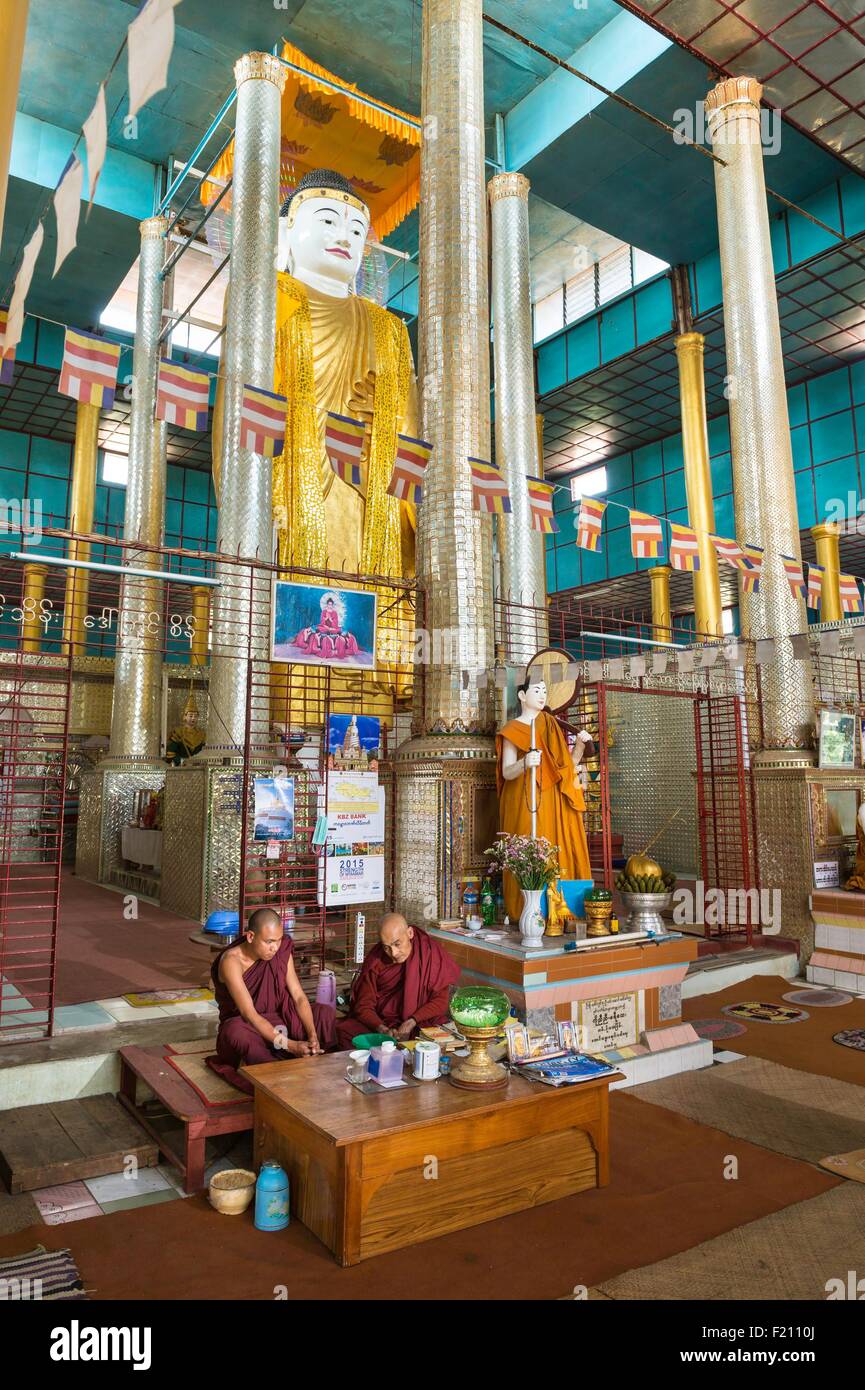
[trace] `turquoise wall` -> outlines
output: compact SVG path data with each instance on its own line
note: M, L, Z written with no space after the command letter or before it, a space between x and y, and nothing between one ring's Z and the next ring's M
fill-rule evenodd
M831 500L865 496L865 365L865 360L787 390L796 485L799 528L809 527L824 519ZM605 514L600 551L593 553L577 548L575 541L578 506L571 501L567 482L556 492L555 507L561 531L547 537L547 591L569 590L651 567L657 562L632 558L627 512L610 506ZM608 488L604 499L688 524L680 433L606 461ZM725 415L709 421L708 430L717 533L735 535L728 419Z

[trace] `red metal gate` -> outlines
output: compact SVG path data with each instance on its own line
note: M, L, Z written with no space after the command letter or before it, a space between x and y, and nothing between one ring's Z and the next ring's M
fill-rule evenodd
M702 872L706 890L715 889L724 895L725 910L716 921L706 920L706 936L736 935L744 930L749 945L757 916L754 900L760 890L753 780L747 757L742 697L699 695L694 703L698 819Z

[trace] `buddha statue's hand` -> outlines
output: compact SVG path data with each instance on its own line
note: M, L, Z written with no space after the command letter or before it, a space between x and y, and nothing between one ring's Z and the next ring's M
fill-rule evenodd
M525 755L525 768L532 769L541 765L541 754L540 750L535 749L528 751Z
M587 744L594 741L593 740L592 736L585 728L578 733L577 737L583 744Z

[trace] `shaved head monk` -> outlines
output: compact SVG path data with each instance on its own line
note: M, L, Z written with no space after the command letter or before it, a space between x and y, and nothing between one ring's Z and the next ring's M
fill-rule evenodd
M252 1092L253 1086L237 1073L244 1063L257 1064L295 1056L316 1055L334 1046L335 1011L331 1006L310 1005L298 978L292 958L293 939L285 933L280 916L272 909L260 908L252 912L242 936L219 953L210 970L219 1013L216 1060L209 1060L212 1069L242 1089Z
M402 1040L410 1038L419 1027L443 1023L447 1020L450 988L459 978L460 968L439 943L420 928L410 926L400 913L387 913L382 920L378 944L367 954L352 990L351 1014L337 1023L337 1046L343 1050L352 1048L352 1038L360 1033L377 1032Z

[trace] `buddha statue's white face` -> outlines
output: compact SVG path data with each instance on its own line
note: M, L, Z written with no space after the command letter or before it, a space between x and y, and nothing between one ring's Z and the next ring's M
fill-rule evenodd
M361 264L369 228L369 217L353 205L325 196L305 200L296 211L290 227L287 218L280 221L280 269L286 269L303 283L335 297L348 296Z

